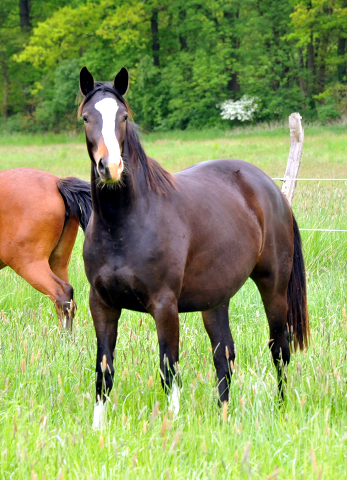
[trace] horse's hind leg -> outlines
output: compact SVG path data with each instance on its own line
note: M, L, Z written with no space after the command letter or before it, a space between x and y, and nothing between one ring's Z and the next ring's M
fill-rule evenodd
M52 272L69 286L68 268L73 248L78 231L78 222L74 219L69 219L64 226L64 228L58 243L52 252L49 259L49 264ZM65 325L67 329L71 329L73 320L76 310L76 304L73 295L73 289L72 291L72 296L69 304L63 304L59 311L57 310L59 319L62 313Z
M278 285L283 282L275 281L273 276L263 278L259 277L253 278L260 292L269 324L270 336L269 346L272 354L273 360L277 370L278 378L278 385L279 393L283 399L284 394L282 382L286 380L285 376L284 367L289 364L290 360L289 335L287 324L287 316L288 308L286 291L287 293L286 281L283 281L284 285L280 289Z
M68 319L71 318L71 309L74 308L73 303L73 290L72 286L55 275L51 270L47 261L41 260L43 261L31 262L27 262L15 271L31 285L37 290L44 294L49 296L54 303L58 316L60 322L66 326L66 328L71 328L71 324L68 323Z
M229 399L229 386L233 369L233 363L235 359L235 348L229 325L228 309L229 303L227 303L208 311L202 312L203 321L207 332L210 338L212 347L214 363L216 369L218 381L219 397L221 404Z

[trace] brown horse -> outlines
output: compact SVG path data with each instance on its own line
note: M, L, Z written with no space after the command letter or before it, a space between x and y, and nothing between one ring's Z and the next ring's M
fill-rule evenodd
M0 172L0 269L9 266L37 290L50 297L55 305L60 324L64 324L66 328L71 329L76 306L73 296L73 289L68 280L68 267L73 246L75 242L79 225L85 230L91 213L91 196L89 183L73 177L61 179L49 173L29 168L16 168Z
M287 201L272 180L254 165L238 160L217 160L204 162L172 175L145 154L134 128L128 118L129 109L123 97L128 87L128 72L123 68L115 78L113 86L96 82L84 66L80 75L80 88L85 97L79 111L85 123L87 147L91 160L91 177L93 213L86 232L84 251L85 270L91 286L90 303L97 339L95 427L101 424L103 413L103 400L112 387L114 374L113 364L119 318L123 308L152 314L156 324L160 350L160 367L163 387L168 394L173 409L177 412L180 381L176 374L179 357L179 312L202 311L203 322L210 338L218 380L220 402L228 401L229 387L235 357L235 349L229 325L228 310L230 298L242 287L248 277L252 278L260 292L270 328L270 348L278 374L279 390L282 395L283 366L290 362L290 341L294 347L306 348L309 337L305 272L299 230Z

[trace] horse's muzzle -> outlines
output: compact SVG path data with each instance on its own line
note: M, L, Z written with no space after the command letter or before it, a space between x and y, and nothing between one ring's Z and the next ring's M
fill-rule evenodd
M118 162L111 162L106 158L101 158L98 163L97 167L100 178L103 182L108 184L116 182L120 180L124 167L122 158L120 158Z

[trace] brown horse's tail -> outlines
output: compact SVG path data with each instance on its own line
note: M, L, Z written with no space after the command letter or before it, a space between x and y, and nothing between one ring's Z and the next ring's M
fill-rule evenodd
M298 347L302 350L308 347L310 335L310 331L307 306L306 281L305 268L300 234L298 226L293 214L294 242L294 253L292 270L288 286L287 295L288 310L287 319L291 341L291 345L294 345L294 352Z
M74 177L67 177L67 178L58 179L57 186L64 201L66 213L65 216L66 220L72 216L77 219L84 232L86 228L92 212L91 189L89 183Z

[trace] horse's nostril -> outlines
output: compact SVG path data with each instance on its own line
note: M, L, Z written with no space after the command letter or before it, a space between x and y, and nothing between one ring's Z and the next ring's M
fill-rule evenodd
M102 157L99 161L98 167L99 173L103 175L104 173L105 175L106 170L105 163L104 165L104 160Z

